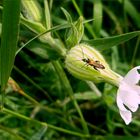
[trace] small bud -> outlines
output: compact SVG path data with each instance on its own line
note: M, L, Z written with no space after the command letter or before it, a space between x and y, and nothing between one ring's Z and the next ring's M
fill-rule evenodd
M67 36L66 43L69 48L73 47L74 46L80 42L83 36L84 30L83 21L83 17L82 16L80 17L79 18L75 23L71 23L71 27L69 31L66 36Z
M117 86L119 85L120 80L122 80L122 77L110 69L109 65L107 63L101 54L96 50L92 47L89 46L85 44L79 44L72 48L71 49L68 53L65 61L66 67L71 74L76 77L80 79L85 80L93 81L97 83L105 81Z
M78 38L77 36L78 42L79 43L80 42L83 36L84 32L83 18L81 15L78 20L77 20L75 25L77 29L78 33Z
M22 3L22 11L24 15L27 19L31 19L30 20L39 22L42 21L43 15L41 7L38 2L37 0L23 0L21 1Z

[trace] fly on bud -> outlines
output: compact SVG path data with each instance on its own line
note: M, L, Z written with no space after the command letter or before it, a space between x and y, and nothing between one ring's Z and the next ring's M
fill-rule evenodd
M122 80L122 77L110 69L109 65L107 63L101 54L96 50L92 47L89 46L85 44L79 44L72 48L71 48L66 57L65 63L68 70L72 75L80 79L85 80L93 81L97 83L105 81L117 86L118 86L120 81Z

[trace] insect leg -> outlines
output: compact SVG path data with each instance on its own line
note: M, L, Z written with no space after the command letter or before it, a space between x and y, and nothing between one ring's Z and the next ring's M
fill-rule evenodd
M97 67L95 66L93 66L94 69L98 71Z

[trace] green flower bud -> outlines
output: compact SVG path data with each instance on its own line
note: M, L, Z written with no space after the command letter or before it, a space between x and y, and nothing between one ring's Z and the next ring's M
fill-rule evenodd
M30 20L39 22L42 21L43 15L41 7L38 2L37 0L23 0L21 1L22 3L22 11L24 15L27 19L31 19Z
M80 42L83 36L84 30L83 21L83 17L82 16L80 17L79 18L74 24L72 22L71 24L71 28L67 34L66 37L67 35L66 43L69 48L73 47L74 46Z
M93 81L97 83L105 81L117 86L119 85L120 80L122 80L122 77L118 74L111 70L109 66L103 57L98 51L91 47L85 44L79 44L72 48L71 49L68 53L66 57L65 63L66 67L71 74L76 77L80 79L85 80Z

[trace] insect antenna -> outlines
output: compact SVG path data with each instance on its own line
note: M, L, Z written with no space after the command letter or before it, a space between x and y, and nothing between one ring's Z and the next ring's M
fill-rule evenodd
M80 58L76 60L70 61L71 62L79 61L83 61L84 62L83 60L86 60L86 58L84 58L84 54L83 50L81 46L79 46L81 50L83 58L80 59Z
M83 58L82 59L82 60L86 60L86 58L84 56L83 48L80 46Z
M85 66L89 66L88 62L89 60L89 58L87 58L84 56L84 52L82 47L80 46L83 57L81 60L82 61L85 63L81 68L85 67ZM87 68L88 67L86 67L86 68Z

